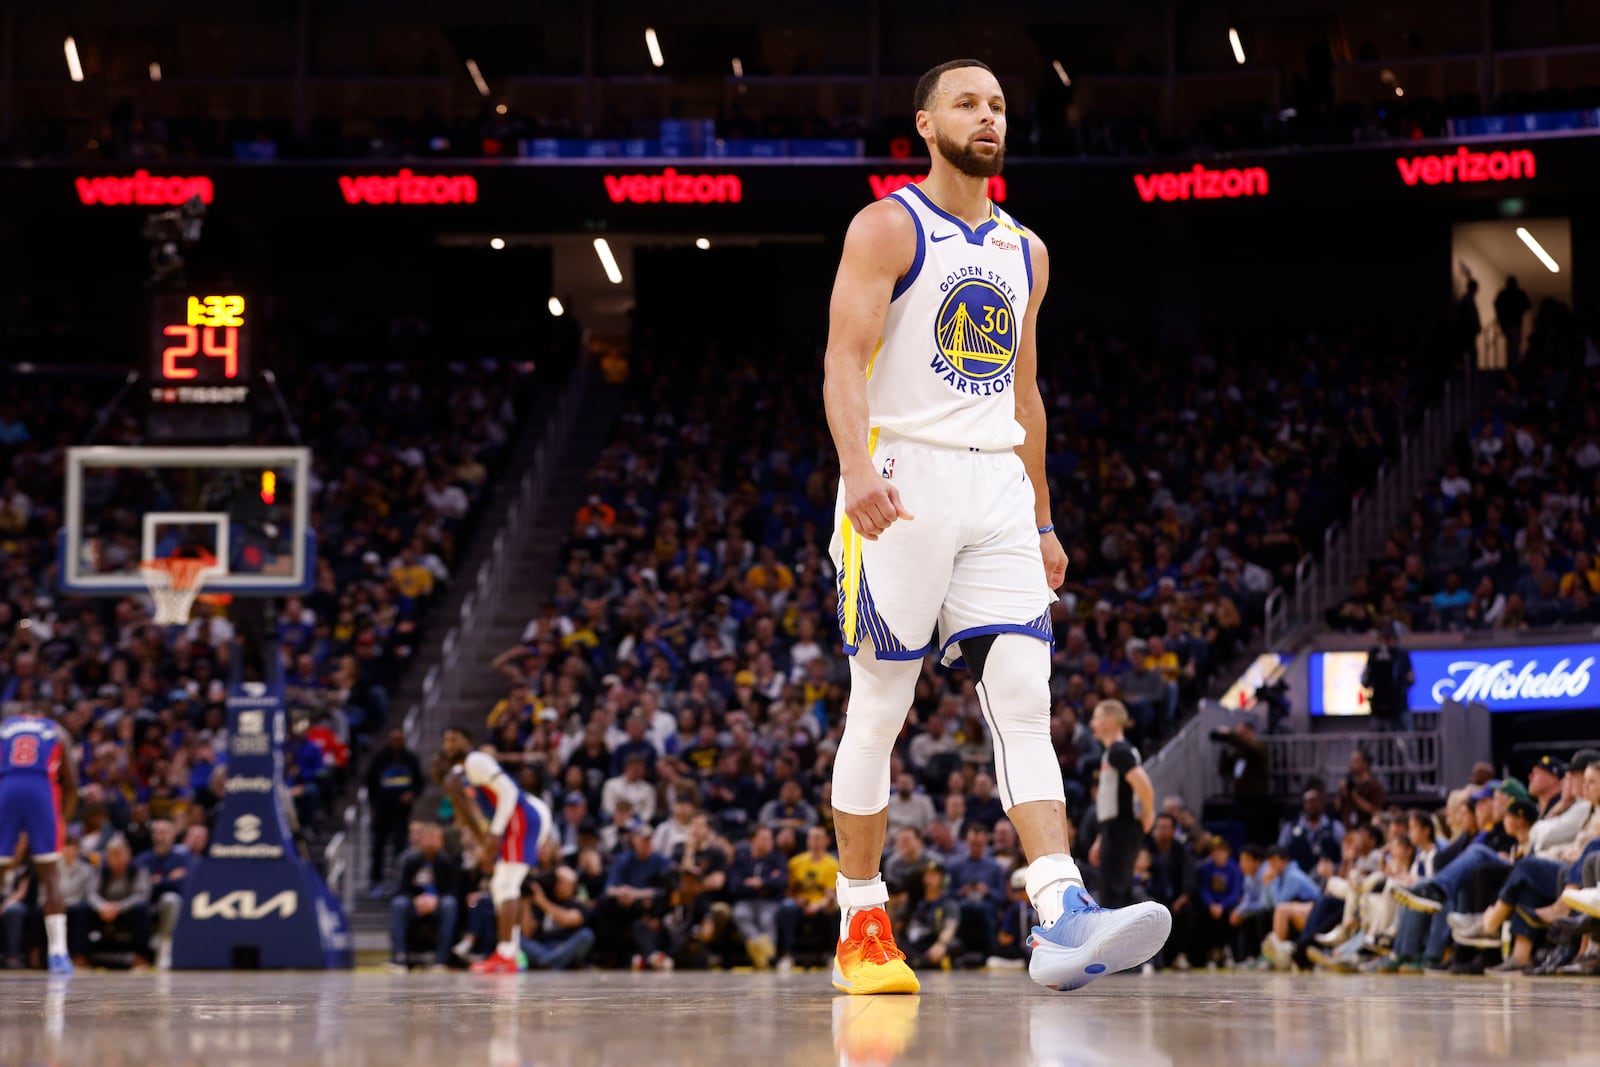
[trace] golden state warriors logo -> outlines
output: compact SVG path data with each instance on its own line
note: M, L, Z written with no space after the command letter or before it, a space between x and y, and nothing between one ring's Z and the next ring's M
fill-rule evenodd
M1009 382L1018 346L1018 330L1012 303L998 286L985 277L967 277L950 288L936 318L936 341L941 360L935 360L934 369L960 391L985 395L1003 390Z

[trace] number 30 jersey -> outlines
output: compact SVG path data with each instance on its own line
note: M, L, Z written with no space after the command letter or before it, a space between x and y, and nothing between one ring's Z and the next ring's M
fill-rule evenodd
M990 217L974 229L940 209L914 184L890 194L911 214L918 235L913 265L895 287L879 344L868 370L868 402L871 428L939 447L1005 451L1022 443L1026 433L1015 418L1014 394L1016 361L1032 286L1029 240L1015 220L991 204Z

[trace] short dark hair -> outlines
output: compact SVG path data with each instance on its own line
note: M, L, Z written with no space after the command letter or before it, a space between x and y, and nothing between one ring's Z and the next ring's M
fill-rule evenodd
M1288 852L1283 848L1277 845L1273 845L1266 850L1265 854L1265 858L1269 860L1280 859L1287 860L1289 857Z
M925 110L938 85L943 74L952 70L968 68L978 68L993 74L993 69L980 60L970 58L953 60L942 63L930 69L919 78L914 91L913 112Z
M1265 852L1260 846L1253 844L1247 844L1240 852L1241 858L1248 857L1260 862L1265 858Z

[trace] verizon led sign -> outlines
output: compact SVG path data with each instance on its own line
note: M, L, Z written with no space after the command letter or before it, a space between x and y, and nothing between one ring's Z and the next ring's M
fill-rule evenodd
M1485 182L1497 182L1536 177L1536 157L1530 150L1471 152L1464 145L1451 154L1418 156L1394 160L1402 180L1406 186Z
M1263 167L1212 169L1196 163L1193 168L1185 171L1134 175L1133 180L1140 199L1147 203L1158 200L1168 202L1183 200L1233 199L1268 195L1269 174Z

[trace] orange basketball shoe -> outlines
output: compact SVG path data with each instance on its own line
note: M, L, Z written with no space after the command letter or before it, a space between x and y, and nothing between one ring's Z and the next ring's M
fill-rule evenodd
M920 983L906 962L905 955L895 944L887 914L880 906L858 911L851 919L848 939L840 941L837 946L832 978L833 985L842 992L858 995L877 994L915 994L920 992Z

